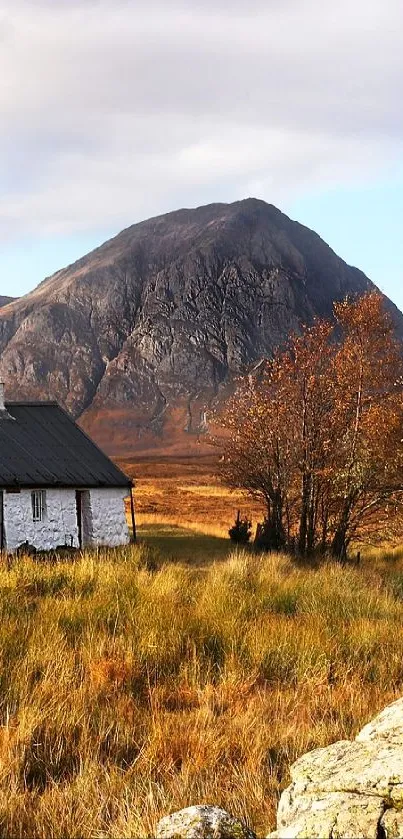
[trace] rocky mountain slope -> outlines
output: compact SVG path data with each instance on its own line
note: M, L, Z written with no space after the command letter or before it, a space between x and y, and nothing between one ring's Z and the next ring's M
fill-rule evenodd
M14 298L0 295L0 308L4 307L6 305L16 299Z
M15 398L58 398L109 451L122 453L160 447L185 451L197 442L205 427L205 411L239 374L268 354L303 322L331 313L333 301L373 287L365 274L345 264L315 233L290 219L273 206L254 198L230 204L213 204L193 210L184 209L134 225L83 258L41 283L34 291L0 311L0 376L5 380L9 396ZM403 317L391 303L399 330L403 334Z

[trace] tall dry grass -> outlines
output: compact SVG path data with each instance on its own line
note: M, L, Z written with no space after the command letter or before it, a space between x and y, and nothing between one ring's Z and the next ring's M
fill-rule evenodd
M327 566L315 570L299 568L285 557L235 553L227 560L198 568L184 563L168 564L142 546L84 556L79 561L49 566L22 559L0 573L0 835L18 837L124 837L153 835L158 817L192 803L216 803L247 820L263 836L274 824L277 798L288 781L289 763L306 750L354 735L364 722L403 691L403 573L400 555L384 561L380 555L356 569Z

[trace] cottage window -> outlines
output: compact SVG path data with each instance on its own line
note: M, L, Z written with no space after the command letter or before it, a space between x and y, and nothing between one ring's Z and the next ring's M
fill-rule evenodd
M45 514L46 494L45 490L34 490L31 494L33 521L40 522L38 521L43 521Z

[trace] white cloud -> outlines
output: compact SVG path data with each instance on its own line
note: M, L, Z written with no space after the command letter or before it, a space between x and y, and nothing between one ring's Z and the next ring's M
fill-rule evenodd
M334 185L375 177L399 158L402 130L403 59L400 42L403 9L400 0L340 0L336 5L318 0L197 0L38 0L3 0L0 22L0 180L0 237L36 232L65 232L126 224L157 211L214 200L230 200L253 192L275 203L311 184Z

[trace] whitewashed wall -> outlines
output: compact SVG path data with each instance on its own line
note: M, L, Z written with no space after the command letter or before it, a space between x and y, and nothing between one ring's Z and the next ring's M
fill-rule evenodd
M130 537L125 514L124 500L130 493L129 489L110 489L93 489L90 491L92 522L92 541L94 545L103 545L116 546L129 543Z
M38 549L51 549L66 542L69 544L72 535L74 547L78 547L78 532L75 493L75 489L47 489L46 494L46 511L43 521L34 522L32 513L31 490L23 490L19 493L4 493L4 520L7 551L14 551L23 541L27 541ZM83 511L90 530L86 544L118 546L129 542L129 532L124 511L124 498L129 494L127 490L121 489L106 488L90 490L90 511Z
M14 551L22 542L27 540L38 549L49 549L65 543L66 537L70 545L70 536L73 536L73 545L78 547L78 533L75 496L75 491L68 489L48 489L46 493L46 509L44 521L33 522L31 490L23 490L19 493L10 493L4 492L4 517L6 544L7 550Z

